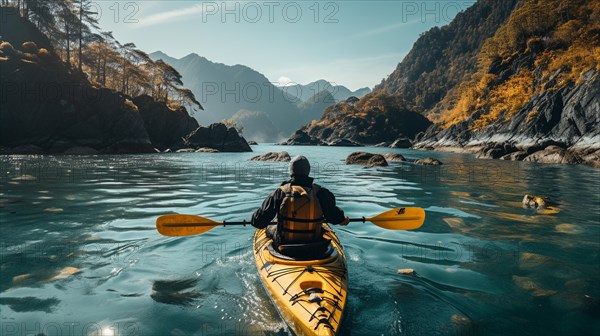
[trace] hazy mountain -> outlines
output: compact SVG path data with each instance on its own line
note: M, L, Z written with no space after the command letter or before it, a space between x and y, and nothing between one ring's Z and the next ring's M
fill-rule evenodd
M327 107L335 104L336 100L332 94L328 90L324 90L317 93L303 102L298 105L304 115L311 121L314 120L319 120L322 116Z
M294 130L311 120L312 116L304 115L298 106L295 97L288 96L279 88L275 86L262 74L246 66L240 65L231 66L210 61L205 58L193 53L179 59L173 58L159 51L149 55L154 59L162 59L181 73L184 85L192 90L205 109L193 116L202 124L208 124L230 118L240 111L253 111L253 113L244 112L236 117L237 121L243 123L241 126L253 134L248 134L248 138L255 138L264 141L277 141L289 135ZM251 118L259 118L252 122ZM259 132L264 135L259 137Z
M322 79L317 81L309 83L305 85L298 84L280 87L290 98L295 97L301 102L305 102L319 93L323 91L328 91L332 96L334 100L330 105L343 101L352 96L360 98L371 92L371 89L367 87L352 91L343 85L339 85Z

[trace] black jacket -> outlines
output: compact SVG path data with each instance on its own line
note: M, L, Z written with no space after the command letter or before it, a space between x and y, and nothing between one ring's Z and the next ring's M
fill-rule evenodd
M252 225L257 228L265 228L274 219L278 212L284 197L284 192L279 188L266 198L261 207L255 211L252 217ZM345 217L343 210L337 207L335 197L330 191L323 187L321 187L317 194L326 222L333 224L338 224L344 221ZM280 185L284 185L291 182L293 185L297 185L305 187L312 187L313 182L313 178L308 177L292 178L292 179L284 182Z

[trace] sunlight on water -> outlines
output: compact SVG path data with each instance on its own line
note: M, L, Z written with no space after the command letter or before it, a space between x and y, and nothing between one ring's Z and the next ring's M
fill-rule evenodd
M477 335L592 334L600 332L600 268L600 173L590 167L476 160L466 155L377 148L367 149L374 152L393 151L412 159L433 156L445 162L443 166L428 167L396 162L380 169L345 165L343 161L354 148L290 147L260 145L252 147L257 153L200 153L124 156L0 157L0 218L2 223L0 295L2 335L42 334L47 335L285 335L285 327L260 282L251 252L252 227L216 228L197 237L164 237L155 232L154 221L158 215L173 213L197 214L217 220L248 220L253 210L286 178L287 164L249 162L249 158L258 153L283 150L308 156L312 163L312 176L336 194L340 206L352 217L370 216L398 206L420 206L427 211L426 225L416 231L387 231L365 222L335 229L346 249L350 279L347 317L342 328L342 335ZM558 211L538 212L520 207L523 194L550 196L559 203ZM398 274L399 269L413 269L415 273Z

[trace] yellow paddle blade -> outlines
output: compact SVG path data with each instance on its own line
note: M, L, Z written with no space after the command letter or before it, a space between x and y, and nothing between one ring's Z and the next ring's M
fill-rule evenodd
M398 208L387 211L371 218L366 218L367 221L370 221L374 224L380 227L391 230L411 230L419 228L424 222L425 216L425 212L422 208L410 207Z
M223 222L216 222L212 220L194 215L172 214L170 215L164 215L157 218L156 225L158 232L167 236L188 236L200 234L208 231L217 226L223 225Z

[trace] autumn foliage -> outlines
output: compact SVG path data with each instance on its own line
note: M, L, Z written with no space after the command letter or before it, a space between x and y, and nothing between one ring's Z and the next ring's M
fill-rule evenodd
M472 117L471 127L477 129L485 127L495 122L508 120L520 110L537 94L547 90L557 90L563 87L579 83L590 70L595 70L596 76L600 69L600 1L572 0L526 0L513 11L507 22L500 27L494 36L486 40L477 57L477 70L469 79L449 92L435 111L430 113L429 117L447 127ZM536 115L534 110L529 117Z

